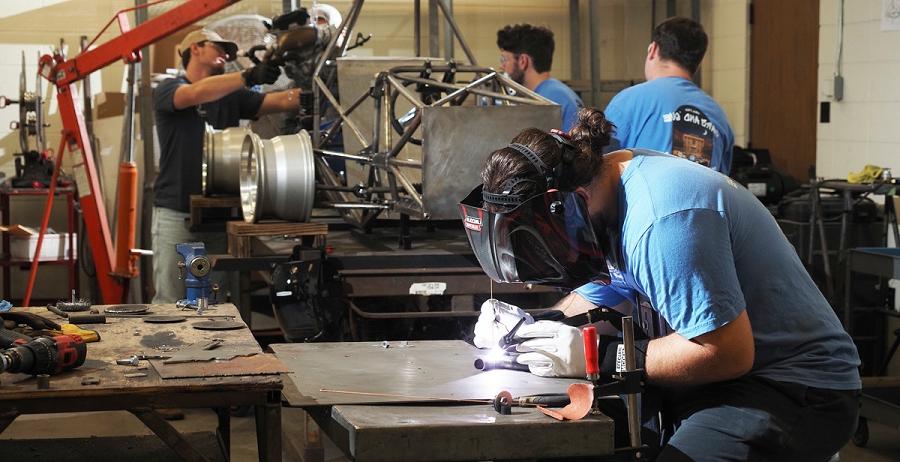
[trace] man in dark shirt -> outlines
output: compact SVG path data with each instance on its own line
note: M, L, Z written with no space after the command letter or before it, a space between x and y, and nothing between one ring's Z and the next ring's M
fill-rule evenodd
M278 67L264 63L240 72L224 74L225 64L236 57L237 45L224 39L214 32L202 29L189 33L182 42L179 50L184 70L182 75L162 82L154 91L154 104L156 125L160 146L159 172L154 187L155 197L152 224L152 239L155 295L152 303L173 303L185 296L184 283L179 279L177 264L180 258L175 251L175 245L182 242L204 242L209 253L225 253L225 237L220 233L195 233L188 229L189 195L201 193L202 146L206 122L218 129L237 126L242 119L254 119L263 114L298 110L300 90L296 89L266 94L250 91L249 87L273 83L281 73ZM221 276L213 276L214 280L221 281Z

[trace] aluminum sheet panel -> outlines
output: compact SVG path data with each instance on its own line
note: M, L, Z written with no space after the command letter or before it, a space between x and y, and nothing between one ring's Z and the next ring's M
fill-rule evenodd
M452 341L426 341L392 342L385 349L381 343L365 342L275 344L270 346L276 355L291 372L285 381L284 396L290 406L315 406L319 405L429 402L417 397L434 397L458 399L493 399L499 391L508 390L515 396L545 393L564 393L570 383L585 382L580 380L539 377L523 371L497 370L482 372L473 367L474 359L486 353L462 341ZM365 393L388 394L396 396L382 396L323 392L322 389L342 390Z

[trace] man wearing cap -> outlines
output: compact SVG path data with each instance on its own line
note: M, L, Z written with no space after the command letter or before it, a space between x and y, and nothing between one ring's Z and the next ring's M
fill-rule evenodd
M178 277L177 264L180 258L175 251L175 245L184 242L204 242L210 254L225 252L225 237L220 233L195 233L188 229L189 195L201 193L202 145L206 122L217 129L237 126L242 119L254 119L265 114L298 110L300 90L296 89L266 94L250 91L250 87L275 82L281 71L277 66L263 63L239 72L224 74L226 62L236 59L238 46L209 30L201 29L189 33L180 44L178 51L185 73L160 83L154 91L154 105L156 125L160 148L159 171L154 188L154 206L151 231L152 237L155 294L152 303L172 303L184 297L184 284Z

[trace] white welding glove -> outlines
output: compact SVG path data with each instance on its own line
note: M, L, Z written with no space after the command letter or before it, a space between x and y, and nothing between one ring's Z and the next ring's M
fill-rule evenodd
M582 330L556 321L539 321L529 325L524 325L517 331L516 336L521 338L528 339L517 346L517 351L521 352L517 359L518 363L528 366L531 373L545 377L559 377L582 378L586 377L586 370Z
M524 317L526 320L523 326L534 322L533 317L518 307L492 298L485 301L481 306L481 313L474 328L474 343L477 348L490 348L498 346L500 340Z

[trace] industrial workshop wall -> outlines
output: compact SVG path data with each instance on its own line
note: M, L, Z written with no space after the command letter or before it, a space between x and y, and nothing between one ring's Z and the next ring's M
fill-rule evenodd
M894 176L900 176L900 131L897 126L900 110L900 2L877 0L836 0L820 2L819 69L819 101L830 105L830 122L822 123L821 104L817 132L817 175L828 178L844 178L851 171L860 171L867 163L891 168ZM834 96L834 75L843 76L843 98L838 102ZM891 317L887 327L888 339L893 338L893 330L900 326L900 320ZM889 371L893 375L900 374L900 356L895 356ZM890 285L900 289L900 281L892 280ZM900 296L895 303L900 308Z

